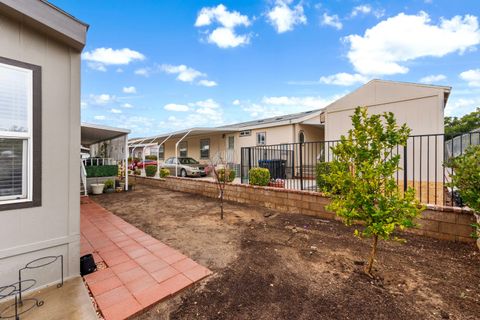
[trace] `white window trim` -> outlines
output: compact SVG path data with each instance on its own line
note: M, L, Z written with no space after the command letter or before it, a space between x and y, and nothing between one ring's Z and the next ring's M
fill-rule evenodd
M29 202L33 200L33 72L32 70L10 65L8 64L0 63L0 66L23 72L28 74L29 80L27 88L28 92L27 111L27 116L28 132L20 132L0 131L0 138L11 139L19 139L26 140L27 145L25 148L25 142L23 145L23 161L26 161L27 167L24 171L22 182L22 194L20 199L18 195L8 196L0 196L0 205L25 202Z

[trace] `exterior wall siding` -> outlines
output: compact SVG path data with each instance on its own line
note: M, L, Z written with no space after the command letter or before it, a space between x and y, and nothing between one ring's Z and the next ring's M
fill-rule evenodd
M65 267L64 273L66 277L79 275L80 233L80 210L79 199L80 191L79 162L80 127L80 53L27 26L22 22L15 20L0 13L0 56L41 66L42 70L42 187L42 206L33 208L0 211L0 286L14 282L18 276L18 270L31 260L49 255L64 255ZM38 287L58 280L58 265L30 273L36 279Z

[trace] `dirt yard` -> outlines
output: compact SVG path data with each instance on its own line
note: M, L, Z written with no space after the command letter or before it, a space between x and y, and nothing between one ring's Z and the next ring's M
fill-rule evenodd
M480 319L480 255L473 244L465 244L442 241L406 234L400 235L407 240L406 244L380 242L375 271L376 279L371 279L363 273L363 263L369 252L370 241L353 237L353 228L347 228L340 223L308 216L280 214L258 207L227 203L225 220L220 220L218 204L215 199L149 187L138 186L134 192L96 196L91 198L134 225L214 271L213 275L169 300L158 304L137 319L370 319Z

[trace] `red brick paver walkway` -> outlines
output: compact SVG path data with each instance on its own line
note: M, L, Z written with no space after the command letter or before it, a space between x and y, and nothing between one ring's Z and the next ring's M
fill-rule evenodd
M138 229L87 198L82 198L81 213L81 255L92 253L96 262L102 261L107 265L107 269L99 270L85 277L86 282L106 320L124 319L138 313L153 304L176 293L208 275L212 272L179 252Z

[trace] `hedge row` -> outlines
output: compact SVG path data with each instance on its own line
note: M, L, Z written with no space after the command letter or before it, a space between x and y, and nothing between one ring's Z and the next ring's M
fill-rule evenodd
M118 165L105 165L101 166L85 166L87 177L100 177L117 176L118 174Z

